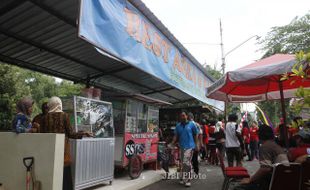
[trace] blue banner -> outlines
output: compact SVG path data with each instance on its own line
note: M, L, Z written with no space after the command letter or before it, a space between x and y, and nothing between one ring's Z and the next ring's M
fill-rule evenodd
M201 101L209 104L221 109L223 105L217 101L206 98L206 87L210 86L211 82L204 73L175 47L144 15L126 0L81 0L81 4L79 24L79 36L91 43L95 46L105 51L118 58L119 58L161 80L177 88L195 98Z

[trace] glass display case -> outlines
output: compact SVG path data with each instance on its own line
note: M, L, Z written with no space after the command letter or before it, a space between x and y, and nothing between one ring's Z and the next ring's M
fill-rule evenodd
M73 177L73 185L76 190L88 188L99 184L109 182L111 185L114 174L114 157L115 143L113 122L112 103L76 96L73 97L63 99L63 110L69 114L71 124L76 132L80 131L91 132L95 138L70 139L70 148L72 160L71 166Z
M112 109L112 104L108 102L81 97L77 96L72 97L74 98L68 98L63 100L63 105L64 111L70 114L70 121L72 126L74 126L75 132L81 131L93 133L94 137L105 138L110 138L114 136L113 118Z
M148 114L147 129L148 132L158 132L159 126L159 110L158 108L153 106L149 106L148 110Z
M113 100L112 102L113 106L113 110L115 130L115 134L120 135L126 133L149 133L158 132L159 120L159 111L158 107L146 104L140 101L135 100L131 99L124 100Z
M115 131L115 135L122 134L124 134L125 127L126 109L126 101L124 100L120 100L118 101L112 101L113 109L113 114L114 126L118 126L114 129Z

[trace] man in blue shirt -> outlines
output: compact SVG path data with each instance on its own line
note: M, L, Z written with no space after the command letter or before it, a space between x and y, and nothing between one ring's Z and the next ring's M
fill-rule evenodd
M175 134L173 139L172 144L175 144L177 140L178 141L180 149L181 165L181 179L180 184L185 184L186 188L191 186L190 179L191 181L191 176L192 162L191 162L194 149L199 150L198 139L198 130L194 123L188 120L188 116L186 112L182 112L180 116L181 120L181 122L176 126L175 130Z

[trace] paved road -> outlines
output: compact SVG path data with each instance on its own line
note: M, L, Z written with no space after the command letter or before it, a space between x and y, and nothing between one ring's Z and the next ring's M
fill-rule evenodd
M143 190L167 190L165 189L174 190L186 189L201 190L207 190L205 189L214 190L220 190L224 178L219 166L207 166L203 163L200 163L200 170L201 176L205 175L206 179L196 179L192 181L192 185L191 188L187 188L179 184L178 185L178 180L163 180L159 182L153 184L142 189ZM252 174L256 171L259 166L257 161L253 161L251 162L245 162L244 165L249 171L250 174Z

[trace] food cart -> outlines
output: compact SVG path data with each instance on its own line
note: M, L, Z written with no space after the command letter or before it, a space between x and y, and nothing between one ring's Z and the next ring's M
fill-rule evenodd
M134 179L139 177L143 168L143 164L152 162L156 164L157 158L159 135L158 131L159 119L159 105L168 104L168 103L141 95L134 95L130 96L117 97L110 99L113 105L113 109L115 132L115 167L128 168L129 176Z
M64 111L70 114L70 121L76 133L77 131L91 132L95 138L70 139L71 152L72 158L72 165L73 183L74 189L83 189L103 183L108 181L111 185L114 175L114 143L115 145L114 133L112 107L112 103L76 96L72 98L64 99L63 102Z

